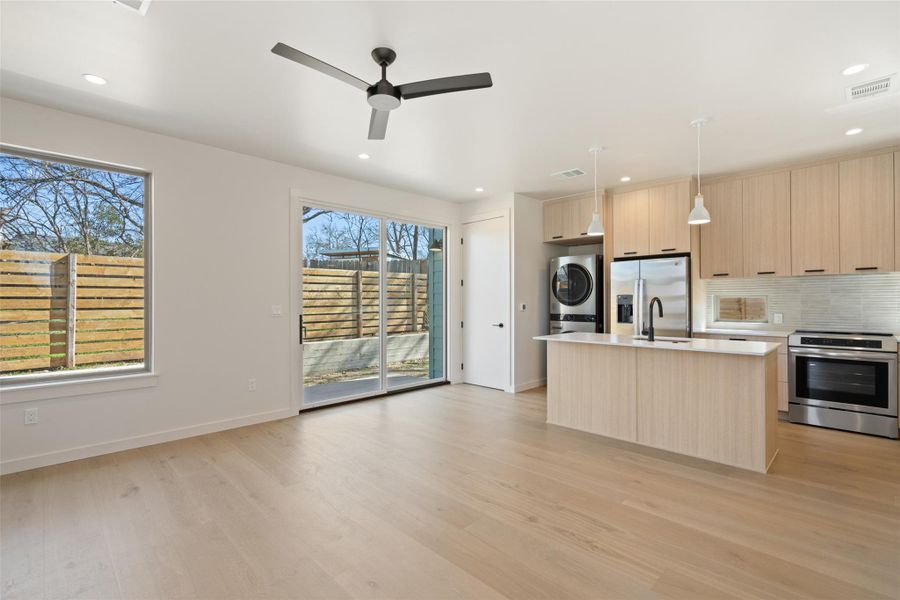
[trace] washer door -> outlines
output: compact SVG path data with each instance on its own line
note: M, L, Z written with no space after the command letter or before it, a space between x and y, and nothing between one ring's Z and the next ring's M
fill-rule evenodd
M577 264L566 264L559 267L553 276L551 287L554 297L565 306L578 306L587 300L592 291L592 278L587 269Z

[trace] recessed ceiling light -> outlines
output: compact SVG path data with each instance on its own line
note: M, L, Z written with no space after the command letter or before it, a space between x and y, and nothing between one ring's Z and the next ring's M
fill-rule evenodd
M475 190L475 192L482 193L480 192L484 192L484 188L480 187L476 187Z
M846 76L856 74L861 72L868 68L869 64L858 64L847 67L841 73Z
M863 129L859 128L851 128L846 131L845 134L849 136L857 135L863 131Z
M108 82L106 79L98 75L85 73L81 76L88 82L97 85L104 85Z
M358 153L358 158L364 160L368 160L370 157L370 155L366 153L360 153L359 155Z
M621 183L622 182L627 182L631 181L631 177L627 176L624 176L620 178Z

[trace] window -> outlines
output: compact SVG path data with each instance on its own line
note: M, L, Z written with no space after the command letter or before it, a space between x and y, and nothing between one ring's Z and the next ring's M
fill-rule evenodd
M0 381L7 383L40 379L139 371L149 366L148 312L149 278L147 222L150 175L138 171L26 153L4 147L0 151Z
M734 297L714 296L715 321L768 323L767 312L767 297Z

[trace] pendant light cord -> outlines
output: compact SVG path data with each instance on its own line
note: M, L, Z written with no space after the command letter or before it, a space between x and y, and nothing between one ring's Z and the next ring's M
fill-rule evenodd
M599 214L599 209L597 193L597 158L598 152L595 148L592 152L594 156L594 190L595 210L594 212Z
M703 123L697 123L697 162L698 184L698 189L697 187L698 195L700 192L700 131Z

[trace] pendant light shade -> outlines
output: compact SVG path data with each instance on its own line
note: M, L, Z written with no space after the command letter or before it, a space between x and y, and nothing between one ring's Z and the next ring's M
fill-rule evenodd
M702 194L698 193L695 197L695 204L689 215L688 222L691 225L702 225L710 222L710 215L704 204L704 198Z
M700 190L700 128L708 122L708 118L700 118L691 122L691 125L697 129L697 186L698 192L695 198L694 206L688 217L688 223L691 225L701 225L711 222L710 214L704 205L704 198Z
M594 211L591 222L586 231L587 235L592 236L603 236L605 232L601 221L599 209L597 182L597 160L598 154L602 149L602 147L593 147L588 150L594 155Z

